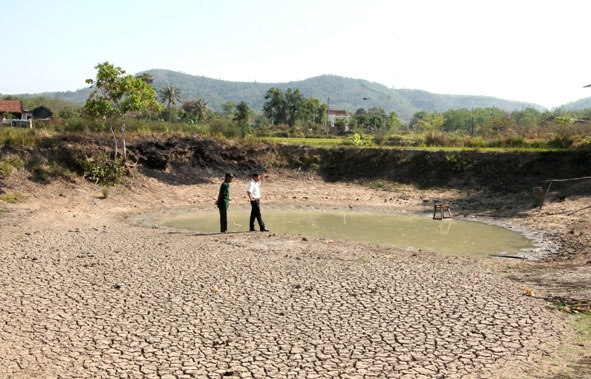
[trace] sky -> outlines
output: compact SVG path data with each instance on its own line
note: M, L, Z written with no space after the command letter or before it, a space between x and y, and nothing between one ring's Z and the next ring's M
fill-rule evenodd
M379 83L391 88L417 89L440 94L489 96L532 103L551 109L567 103L591 96L591 88L582 88L591 82L591 51L588 40L591 35L587 0L382 0L300 0L296 1L242 0L24 0L6 2L2 7L5 30L0 37L4 57L0 60L0 95L77 90L88 86L84 80L96 77L96 64L109 62L131 74L152 69L165 69L227 81L270 83L286 83L323 75L334 75Z

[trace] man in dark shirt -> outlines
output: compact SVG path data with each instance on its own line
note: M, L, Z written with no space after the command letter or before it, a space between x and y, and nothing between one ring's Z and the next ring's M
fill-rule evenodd
M227 211L229 207L229 198L230 184L234 176L232 173L226 173L224 182L221 184L219 192L218 197L215 203L219 209L220 217L220 230L223 234L227 232Z

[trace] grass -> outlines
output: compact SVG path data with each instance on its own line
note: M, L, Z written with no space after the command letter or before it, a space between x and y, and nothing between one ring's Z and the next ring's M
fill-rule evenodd
M31 147L36 146L39 141L48 136L52 134L46 129L26 128L4 127L0 129L0 144L1 144Z
M591 148L591 140L578 138L577 143L565 144L556 138L539 140L522 137L472 137L443 133L432 135L420 132L397 131L392 134L381 135L377 134L361 134L306 138L302 137L251 137L251 138L278 144L284 143L293 145L332 148L332 147L371 148L411 150L443 151L479 151L502 152L534 152L559 151L586 148ZM126 121L127 136L129 140L155 135L166 136L219 136L230 139L237 138L241 133L231 121L219 120L211 124L203 123L190 124L184 123L168 123L160 121L130 119ZM0 128L0 144L33 147L46 137L65 131L76 133L92 132L102 134L108 134L108 129L102 124L79 119L68 123L68 125L51 129L39 128L20 128L8 127Z
M23 169L25 165L23 160L17 156L11 156L0 160L0 178L7 178L12 172L13 168L19 169Z
M589 354L588 346L591 344L591 314L587 313L576 313L570 319L569 323L575 332L575 336L569 339L568 343L562 346L558 352L558 357L562 358L550 365L549 375L554 378L566 379L588 377L591 372L591 354Z
M573 326L585 341L591 342L591 313L578 313L575 317L572 323Z
M298 138L276 137L264 137L259 140L279 144L284 143L294 145L312 146L319 147L337 147L344 146L349 144L346 139L338 138Z
M108 198L110 194L110 190L109 186L105 185L106 186L103 186L101 190L103 200Z
M358 146L353 143L351 139L346 137L326 138L302 138L280 137L262 137L259 141L265 141L277 144L284 144L330 148L339 147L356 147L361 148L365 147L385 149L412 150L437 151L472 151L495 152L540 152L561 151L566 149L551 148L549 147L501 147L479 146L469 147L471 146L428 146L416 140L418 144L410 146L377 145L370 139L363 139L364 143Z
M9 162L5 161L0 161L0 178L7 178L12 172L13 167Z
M18 194L12 193L2 193L4 194L0 194L0 201L3 201L7 203L13 204L18 203L22 200L20 196Z

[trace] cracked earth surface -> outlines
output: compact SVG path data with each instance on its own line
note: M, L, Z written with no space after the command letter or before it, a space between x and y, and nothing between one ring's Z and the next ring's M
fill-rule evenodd
M215 378L231 376L249 378L495 378L543 377L539 364L552 357L571 333L565 315L539 296L525 296L523 288L528 281L514 272L516 264L420 251L404 251L383 246L265 233L208 234L159 228L142 215L162 209L211 207L220 183L215 177L210 183L173 188L149 181L134 190L115 188L107 199L100 199L100 189L89 185L70 190L67 185L32 192L26 203L6 206L0 238L0 377L28 377ZM265 184L266 205L308 202L317 205L357 204L386 211L424 207L424 194L388 195L354 185L317 183L287 178ZM238 179L233 183L231 209L241 203L246 181Z

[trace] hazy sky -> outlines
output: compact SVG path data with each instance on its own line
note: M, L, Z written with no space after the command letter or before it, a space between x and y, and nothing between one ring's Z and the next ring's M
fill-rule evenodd
M591 96L591 88L583 89L584 85L591 83L590 15L588 1L506 0L387 0L339 1L312 0L285 1L249 0L70 0L23 0L6 2L2 7L4 31L0 37L3 52L0 65L0 94L12 94L75 90L86 87L85 80L96 76L96 64L107 61L121 67L131 74L150 69L168 69L194 75L231 81L272 83L296 81L327 74L372 81L394 88L410 88L445 94L480 95L534 103L550 108Z

